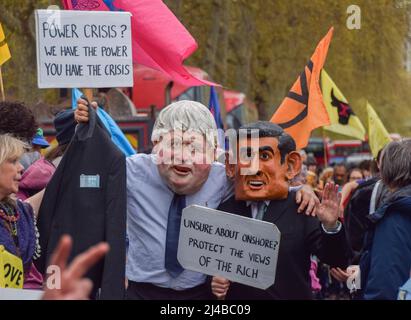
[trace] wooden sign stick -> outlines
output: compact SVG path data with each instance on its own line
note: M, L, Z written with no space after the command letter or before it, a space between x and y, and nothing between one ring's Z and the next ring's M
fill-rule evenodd
M93 101L93 89L85 88L84 87L83 92L84 94L90 103Z

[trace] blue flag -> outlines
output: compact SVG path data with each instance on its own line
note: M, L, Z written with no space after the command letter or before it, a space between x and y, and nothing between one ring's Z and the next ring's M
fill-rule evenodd
M218 143L220 147L224 149L227 145L225 145L224 131L224 126L221 115L219 102L217 93L214 87L212 85L210 88L210 92L209 109L212 114L213 114L215 121L217 125L218 133Z
M99 107L97 110L97 114L111 136L111 139L116 146L124 153L126 157L136 154L135 150L133 148L128 140L116 123L109 114ZM75 109L77 108L77 101L83 94L79 89L75 88L72 91L72 108Z
M215 119L216 124L218 129L224 129L223 121L222 121L219 103L217 92L213 86L210 87L210 92L209 109L213 115Z

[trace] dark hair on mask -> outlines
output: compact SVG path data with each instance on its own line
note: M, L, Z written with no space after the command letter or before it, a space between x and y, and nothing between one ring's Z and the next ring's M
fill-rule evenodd
M25 141L26 142L31 142L37 130L38 126L32 111L21 102L14 102L7 101L3 102L0 102L0 133L5 133L13 135L15 137Z
M284 163L286 155L291 152L296 150L296 145L294 139L282 129L279 125L272 123L268 121L259 121L252 123L241 126L236 133L239 140L241 130L246 130L247 138L251 137L251 132L254 130L258 130L259 138L270 137L277 138L278 142L278 148L280 152L281 158L281 163Z

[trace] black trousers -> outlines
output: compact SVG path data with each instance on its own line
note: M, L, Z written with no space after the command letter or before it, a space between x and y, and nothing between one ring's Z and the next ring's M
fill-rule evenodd
M145 283L129 281L126 296L126 300L213 300L215 299L211 292L210 282L205 281L207 282L203 284L189 289L179 291L174 289L166 288L159 287L149 283Z

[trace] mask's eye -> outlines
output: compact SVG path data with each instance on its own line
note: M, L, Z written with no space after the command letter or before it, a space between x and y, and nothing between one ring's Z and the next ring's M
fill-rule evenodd
M260 153L260 159L262 160L266 160L270 159L270 154L267 152L264 152Z

